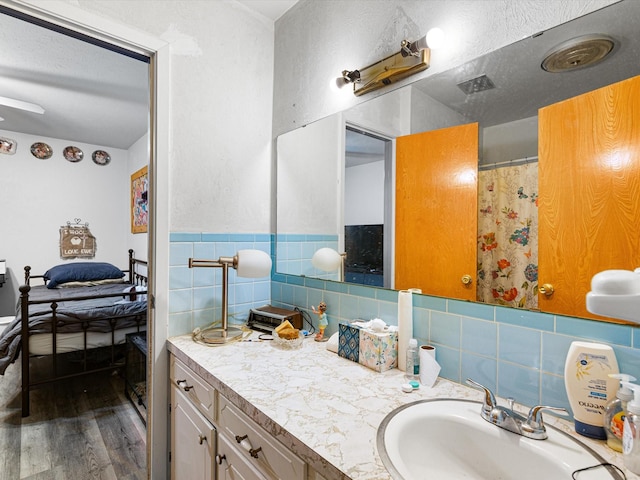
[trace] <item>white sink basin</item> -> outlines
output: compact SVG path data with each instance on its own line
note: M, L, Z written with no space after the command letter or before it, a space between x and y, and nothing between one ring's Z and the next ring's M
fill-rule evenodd
M572 437L547 424L548 440L532 440L507 431L485 421L480 417L481 403L452 399L436 399L415 402L396 409L383 420L378 430L377 439L378 450L385 466L395 479L418 480L435 479L542 480L571 479L573 471L605 462L596 452ZM599 468L579 473L576 478L580 480L613 479L623 479L613 468Z

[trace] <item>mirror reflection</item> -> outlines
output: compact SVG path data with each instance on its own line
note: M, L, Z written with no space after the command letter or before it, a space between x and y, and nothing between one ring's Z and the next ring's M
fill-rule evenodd
M424 293L466 299L470 291L474 300L530 309L545 308L539 305L540 288L547 280L538 277L538 246L546 241L538 235L538 183L539 113L540 109L640 74L637 60L640 43L635 25L640 18L640 4L627 0L533 36L453 69L426 78L279 137L277 143L278 155L277 232L276 271L339 281L341 272L319 270L310 262L315 251L326 246L346 255L344 262L344 281L393 288L420 287ZM414 215L421 238L407 238L398 205L400 199L410 188L399 180L399 162L406 137L478 123L476 165L464 171L473 178L473 238L464 238L464 250L452 247L461 237L450 222L459 216L453 200L451 210L427 222ZM404 282L402 268L410 261L394 262L402 248L416 250L452 251L452 257L473 257L474 267L456 272L453 281L461 294L439 291ZM411 204L441 204L444 193L441 183L417 194ZM587 65L587 55L604 56L599 63ZM417 267L432 276L429 263L415 262ZM301 185L313 184L300 196ZM547 57L553 66L541 67ZM582 316L582 312L562 312Z

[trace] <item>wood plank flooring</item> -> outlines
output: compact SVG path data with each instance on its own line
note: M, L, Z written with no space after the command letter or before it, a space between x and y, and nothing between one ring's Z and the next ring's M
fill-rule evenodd
M120 375L106 373L90 375L41 387L31 391L31 416L21 418L20 367L18 363L10 365L4 376L0 376L0 480L65 480L72 479L131 480L146 479L146 428L124 393L124 381Z

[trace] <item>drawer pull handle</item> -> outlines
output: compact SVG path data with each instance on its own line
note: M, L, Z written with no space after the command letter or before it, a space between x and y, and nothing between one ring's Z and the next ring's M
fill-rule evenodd
M235 437L237 443L238 443L254 458L258 458L258 454L262 449L261 447L254 449L248 439L248 435L241 436L237 435Z
M181 388L185 391L187 391L187 392L193 388L193 386L188 386L186 380L177 380L176 382L177 386Z
M207 437L205 435L201 434L198 435L199 440L199 444L202 445L207 439Z
M249 452L252 457L257 459L258 457L258 453L263 449L260 447L257 449L250 449Z
M226 455L222 454L224 455L217 454L215 458L216 458L216 463L217 461L218 465L222 465L223 460L226 460Z

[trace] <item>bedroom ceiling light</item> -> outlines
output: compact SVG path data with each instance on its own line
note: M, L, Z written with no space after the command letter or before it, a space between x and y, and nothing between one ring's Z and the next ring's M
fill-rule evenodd
M7 97L0 96L0 105L21 110L27 111L38 114L44 114L45 111L43 107L37 104L32 103L19 100Z
M357 97L396 82L414 74L429 68L431 49L438 48L444 44L444 34L440 28L433 28L426 35L413 42L406 40L401 41L400 51L366 67L355 70L344 70L341 76L336 79L336 84L340 87L353 83L353 92Z
M242 337L243 331L239 328L228 326L228 271L230 266L237 271L237 276L247 278L258 278L270 275L272 263L269 255L265 252L257 250L248 249L244 250L239 250L234 257L221 257L217 260L205 260L189 258L188 268L222 268L222 318L220 327L208 329L201 334L204 342L214 344L224 344L228 342Z

